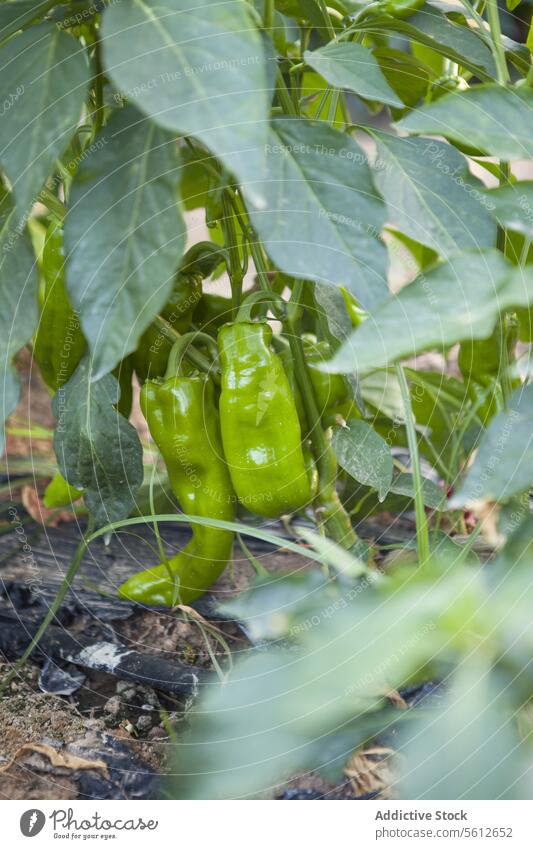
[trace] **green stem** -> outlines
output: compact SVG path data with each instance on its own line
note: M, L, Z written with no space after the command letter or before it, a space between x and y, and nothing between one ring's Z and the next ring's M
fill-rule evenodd
M349 516L341 502L336 488L337 476L337 463L331 444L324 431L305 357L300 328L300 304L304 281L296 281L294 285L291 300L294 309L289 309L286 323L289 330L289 341L294 363L294 374L301 396L310 432L304 436L310 440L318 471L318 491L315 500L315 510L319 526L323 527L329 537L346 548L351 548L357 541L357 536L352 526Z
M498 76L498 82L503 86L508 84L510 79L503 45L498 6L498 0L488 0L487 5L487 15L492 39L494 60L495 60Z
M330 18L325 0L317 0L317 5L319 6L324 22L329 38L333 40L336 38L336 33Z
M267 32L271 34L273 30L274 20L275 4L274 0L264 0L264 15L263 19L264 23L264 28Z
M211 361L195 348L188 346L185 353L186 358L198 369L211 375L217 384L220 378L217 370L213 368ZM152 324L158 331L163 333L173 343L182 338L182 334L176 331L165 319L157 315Z
M509 328L509 319L505 314L500 317L499 324L499 330L502 342L501 346L502 356L502 361L500 364L500 385L505 406L507 406L509 398L512 393L512 384L510 374L510 367L513 358L508 346ZM497 247L506 255L507 239L506 229L498 224L497 233ZM500 164L500 185L504 185L510 181L511 173L511 169L508 162L502 161ZM489 12L490 10L490 0L489 1Z
M169 355L166 372L165 373L165 379L180 375L182 372L182 362L192 342L202 341L212 349L216 358L218 355L218 349L215 340L207 334L200 331L194 331L185 334L178 339L174 343Z
M402 397L404 408L406 430L413 474L414 495L416 522L416 535L419 560L421 565L429 560L430 555L429 532L423 497L423 487L415 422L412 411L409 389L403 368L400 364L396 364L396 372Z
M252 320L252 310L255 305L262 302L269 302L278 305L280 308L278 315L285 309L285 303L281 297L272 291L263 290L259 292L255 292L247 296L241 305L236 317L236 322L248 322Z
M235 224L235 218L233 210L228 198L230 191L228 190L222 193L222 197L223 217L221 221L226 246L228 250L229 262L229 267L228 269L232 293L232 305L235 310L239 308L242 296L243 279L244 275L239 252L239 244Z
M101 44L99 36L99 30L96 30L95 51L95 75L94 80L95 102L95 110L93 118L94 124L94 134L96 135L103 125L104 111L104 74L101 56Z
M296 117L298 116L298 109L287 87L281 70L278 67L276 78L276 86L279 102L285 112L289 115Z
M62 202L47 188L43 187L39 194L39 199L56 217L62 223L66 215L66 208Z

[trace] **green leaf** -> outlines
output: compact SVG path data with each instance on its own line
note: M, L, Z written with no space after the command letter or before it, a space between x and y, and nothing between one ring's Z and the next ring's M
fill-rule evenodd
M58 422L54 438L54 447L60 470L69 484L84 491L84 500L98 527L127 517L135 505L135 495L143 480L142 449L136 429L114 408L119 399L118 381L110 373L97 381L91 380L90 358L86 356L66 385L57 392L53 400L53 410Z
M317 305L325 319L330 336L336 343L333 348L338 347L338 343L344 341L350 334L352 330L352 325L348 314L345 300L341 290L332 286L319 283L315 283L313 290L314 299ZM330 337L330 345L332 340Z
M374 99L386 104L403 108L404 104L389 85L371 51L362 45L352 42L332 43L313 51L304 51L304 61L324 78L333 87L351 90L363 98Z
M0 185L0 383L2 387L0 411L0 450L3 450L4 433L3 428L4 420L15 408L19 400L20 390L19 378L12 362L14 356L30 339L38 322L38 279L35 260L30 239L25 228L17 223L17 215L13 205L11 196L6 193Z
M334 373L347 373L354 370L362 374L433 348L442 350L466 339L481 339L490 335L500 313L508 309L526 305L533 300L533 268L513 268L498 250L492 249L460 254L426 272L376 307L371 317L356 329L331 360L320 367Z
M335 285L342 284L351 290L366 309L371 308L387 294L386 273L386 250L378 238L384 223L384 203L374 187L366 155L355 141L323 124L310 122L304 119L276 119L273 123L267 148L267 179L257 184L262 196L266 198L266 208L258 208L248 195L247 203L251 219L270 257L279 269L292 276Z
M529 88L505 88L501 85L477 85L465 91L456 91L418 109L397 123L398 128L409 133L438 134L454 142L475 148L505 160L533 158L533 91Z
M269 95L264 49L260 34L253 24L245 3L234 0L199 0L192 4L187 0L124 0L108 7L103 14L102 39L104 61L107 73L125 95L162 127L174 132L192 135L203 143L239 180L249 182L249 192L261 203L253 184L264 165L264 148L268 131Z
M418 102L427 92L430 80L430 74L427 68L421 65L419 61L413 56L400 50L393 49L386 47L380 47L374 50L374 57L378 62L381 70L390 85L398 95L402 102L402 108L415 106Z
M45 0L39 3L34 0L11 0L11 2L3 2L0 6L0 40L4 40L16 32L41 15L47 8L50 4Z
M377 33L395 32L432 49L469 70L481 79L485 80L496 77L496 69L492 53L480 37L469 27L453 23L440 11L426 4L422 10L406 19L384 15L376 15L360 22L359 29L364 32Z
M443 603L444 590L439 589L426 604L419 589L384 598L374 593L368 582L360 586L352 584L336 598L325 598L317 592L317 605L299 624L297 648L252 652L237 666L224 683L203 688L201 699L190 712L191 731L180 740L173 766L170 790L176 798L236 798L253 796L266 791L282 778L301 769L318 767L316 743L322 735L333 732L341 724L357 717L352 740L354 749L369 735L368 717L382 704L380 695L397 686L437 648L439 636L433 620L435 602Z
M473 463L469 469L460 490L450 501L450 507L460 507L473 500L483 499L501 501L523 492L533 484L533 383L516 389L509 400L507 408L492 419L482 439Z
M95 377L100 377L113 369L120 360L136 349L138 339L168 299L185 244L185 226L177 205L180 165L172 136L147 119L132 106L114 114L91 147L91 152L83 159L72 186L69 209L65 221L66 275L67 287L72 304L79 311L83 331L92 352Z
M5 114L0 123L0 162L12 185L19 213L27 216L38 193L53 170L56 160L64 151L77 126L89 83L89 69L83 51L74 39L52 23L41 23L16 36L0 49L0 67L2 75L2 89L7 99L4 104Z
M446 506L444 492L438 485L428 478L422 477L422 497L424 506L434 510L444 510ZM414 480L412 474L402 472L395 476L390 487L390 491L397 495L402 495L414 500Z
M378 153L374 179L387 204L388 221L416 241L436 251L445 257L463 250L492 246L495 242L496 227L485 207L484 186L471 176L465 157L450 145L439 141L414 138L401 138L389 134L371 131L371 136L377 140Z
M377 490L380 501L383 501L389 490L392 482L393 464L390 448L382 437L377 434L370 425L359 419L350 419L345 427L333 428L332 445L339 464L349 475L359 482Z
M528 798L526 788L519 786L525 766L511 707L507 702L505 683L499 681L482 665L471 660L464 663L455 674L444 705L436 713L432 711L420 722L414 724L406 734L401 734L399 751L403 775L400 779L400 798L421 800L502 799Z
M487 207L500 226L522 234L528 238L533 240L533 180L509 184L505 184L495 189L485 191L485 196L487 200Z

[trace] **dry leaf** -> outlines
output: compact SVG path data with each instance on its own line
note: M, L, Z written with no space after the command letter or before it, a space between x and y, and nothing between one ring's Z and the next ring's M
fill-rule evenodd
M68 521L72 521L75 517L73 512L68 510L61 510L57 508L45 508L40 499L36 489L30 485L22 487L21 494L21 500L24 507L33 520L46 527L55 527L62 522Z
M109 778L108 768L106 763L101 760L90 760L76 756L68 752L61 752L48 745L41 743L26 743L17 750L8 763L0 768L0 773L7 772L12 766L26 755L36 753L43 755L49 760L52 766L65 768L73 770L86 769L100 770L106 778Z

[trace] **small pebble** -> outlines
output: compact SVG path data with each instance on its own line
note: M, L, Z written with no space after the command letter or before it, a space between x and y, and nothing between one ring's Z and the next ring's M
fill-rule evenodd
M136 722L136 726L139 731L146 731L152 727L152 721L149 715L142 715L138 717Z
M108 699L104 706L104 710L108 713L117 716L121 710L121 699L115 695Z
M165 729L160 726L158 726L151 729L148 733L148 739L153 740L159 740L168 739L168 735Z

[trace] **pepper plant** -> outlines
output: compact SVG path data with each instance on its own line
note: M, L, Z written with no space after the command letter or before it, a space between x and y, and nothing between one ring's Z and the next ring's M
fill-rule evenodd
M11 0L0 4L2 90L0 239L2 422L14 411L21 393L14 358L26 346L50 391L57 424L54 441L58 470L43 496L48 507L84 500L91 530L116 529L139 511L150 522L158 512L151 487L150 507L142 508L143 448L131 416L134 385L142 384L141 407L168 471L168 490L194 526L192 544L170 561L160 545L161 564L124 583L119 593L144 602L172 604L198 597L223 570L231 554L232 534L250 514L260 520L305 515L331 541L371 562L356 525L373 512L415 507L418 559L427 564L444 531L469 531L465 508L481 502L523 505L533 477L531 438L533 404L527 345L531 342L533 182L521 180L513 162L530 158L533 144L533 76L529 46L502 35L497 2L394 0L360 3L349 0L200 0L122 0L31 3ZM412 367L425 351L438 352L443 369ZM225 273L227 294L214 293L212 283ZM199 209L209 231L194 238Z

